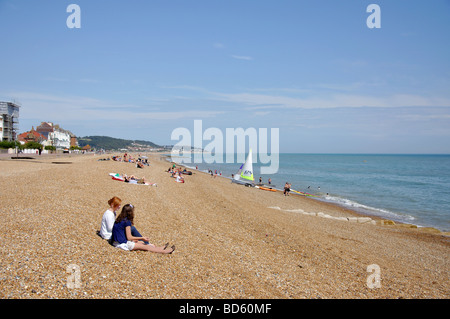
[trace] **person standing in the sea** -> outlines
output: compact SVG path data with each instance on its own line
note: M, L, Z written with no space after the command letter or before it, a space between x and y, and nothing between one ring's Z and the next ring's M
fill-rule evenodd
M289 196L290 189L291 185L290 183L286 182L284 188L284 194L285 196Z

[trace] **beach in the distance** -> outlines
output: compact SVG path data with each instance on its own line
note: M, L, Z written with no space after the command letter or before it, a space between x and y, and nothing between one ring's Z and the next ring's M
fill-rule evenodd
M450 208L450 200L448 193L450 186L450 159L449 155L375 154L283 154L279 154L278 169L276 174L261 174L261 167L268 165L261 164L255 156L253 160L255 181L257 184L260 180L266 185L271 178L272 187L282 190L286 182L292 183L293 195L298 191L313 195L316 199L340 205L365 215L392 220L397 223L404 223L413 224L419 227L432 227L444 232L450 231L450 222L448 215ZM222 176L230 178L236 171L240 164L225 162L225 156L218 157L219 161L210 164L207 160L195 162L195 158L191 157L187 156L173 157L175 161L180 162L188 160L185 165L207 172L210 168Z
M412 228L407 225L390 225L374 218L369 223L350 210L302 196L284 196L279 192L272 192L231 184L229 180L198 172L185 177L186 183L176 183L167 171L168 163L158 154L148 154L150 166L140 169L130 163L98 160L109 155L36 156L32 159L13 160L8 157L0 158L0 195L3 229L1 236L0 298L293 298L449 298L449 236L434 229ZM162 245L168 241L178 247L172 255L162 255L146 252L127 252L111 246L96 234L108 200L113 196L120 197L124 203L132 203L136 208L135 226L155 244ZM111 172L142 176L158 186L133 185L110 179ZM79 270L80 288L67 287L73 275L69 270L74 264ZM370 264L379 266L379 285L369 287L374 274Z

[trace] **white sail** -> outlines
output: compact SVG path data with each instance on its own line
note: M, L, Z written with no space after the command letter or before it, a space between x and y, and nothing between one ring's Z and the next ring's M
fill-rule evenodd
M234 179L236 181L240 181L246 183L253 183L254 181L253 173L252 156L252 150L250 149L247 157L245 162L240 168L237 174L235 174Z

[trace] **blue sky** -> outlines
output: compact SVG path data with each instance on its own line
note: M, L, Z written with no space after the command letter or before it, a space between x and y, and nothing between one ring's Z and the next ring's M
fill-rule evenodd
M450 0L420 1L392 0L388 1L278 0L188 0L82 1L42 0L38 1L0 0L0 100L20 101L20 133L44 121L55 122L79 136L106 135L120 138L149 140L161 144L176 144L171 139L171 132L178 127L193 129L194 119L203 120L203 128L280 128L280 152L323 153L450 153ZM66 7L73 2L81 7L81 29L68 29ZM366 7L373 2L381 7L381 29L368 29Z

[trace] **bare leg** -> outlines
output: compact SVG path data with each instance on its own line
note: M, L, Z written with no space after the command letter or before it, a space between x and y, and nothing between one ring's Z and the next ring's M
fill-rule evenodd
M151 245L146 245L141 242L137 242L134 247L133 250L140 250L149 251L157 253L168 254L173 252L174 248L174 246L171 247L173 248L169 248L159 247Z
M143 237L136 228L135 226L131 226L131 235L135 237ZM143 241L145 244L149 244L149 242Z

